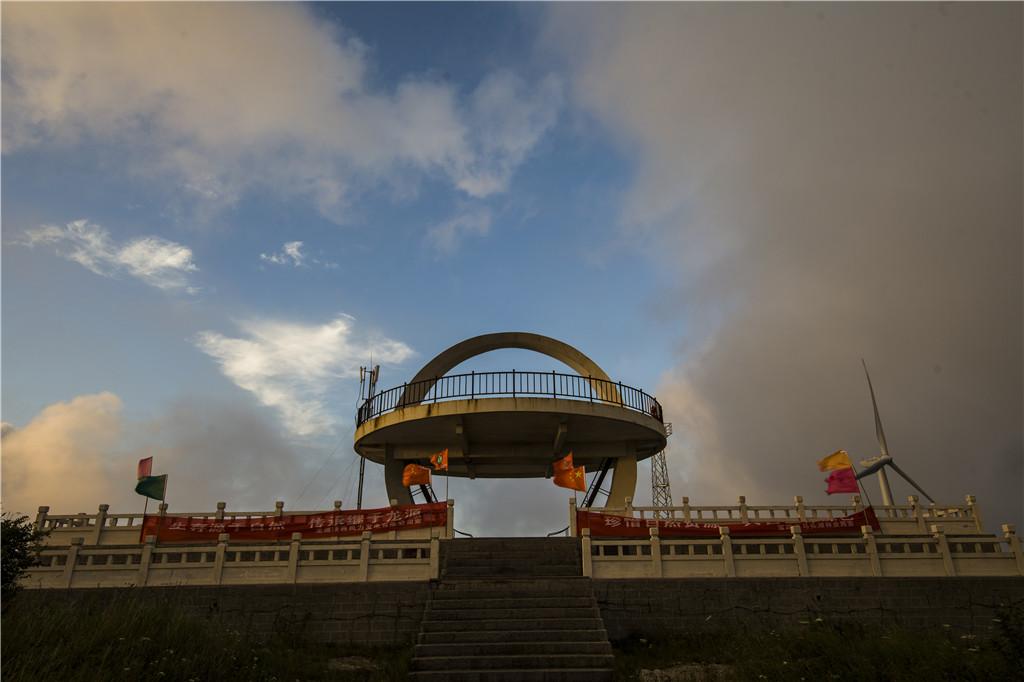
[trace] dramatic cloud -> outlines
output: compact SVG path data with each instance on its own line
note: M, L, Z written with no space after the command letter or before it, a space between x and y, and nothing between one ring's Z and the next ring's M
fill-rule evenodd
M291 265L295 267L300 267L304 265L305 255L302 253L303 241L292 241L283 244L281 252L269 254L260 253L260 259L272 263L282 265Z
M186 290L194 294L196 288L189 286L189 273L198 270L192 260L192 251L186 246L157 237L141 237L120 245L114 242L105 228L82 219L71 222L63 227L47 225L27 230L20 243L27 246L53 245L63 257L78 263L96 274L111 277L127 275L137 278L150 285L165 290Z
M172 510L185 511L213 510L217 501L226 501L233 509L272 510L274 500L283 500L291 507L298 503L301 482L310 479L304 463L322 460L323 454L300 445L286 444L262 416L241 406L207 402L201 399L183 400L151 420L130 423L121 416L121 399L110 393L79 396L68 402L51 404L22 428L3 426L3 510L33 515L40 504L50 506L53 513L95 512L98 504L110 504L112 512L141 511L142 499L131 490L136 461L145 455L155 457L155 472L169 474L168 501ZM315 504L329 491L320 486L305 498ZM320 472L331 475L343 460L337 464Z
M824 502L814 460L842 446L859 458L877 454L870 404L859 359L866 357L875 381L890 447L897 461L941 503L957 503L965 493L977 493L990 524L1024 520L1022 446L1022 38L1020 5L858 4L561 6L553 9L549 36L573 67L576 102L608 128L638 168L621 217L629 236L677 280L654 309L658 317L684 330L677 363L658 391L676 428L672 461L676 492L703 503L728 502L740 493L757 502L777 502L797 493ZM898 498L914 492L893 477ZM878 502L878 485L871 480L867 490Z
M196 346L218 361L224 374L240 387L253 393L262 404L276 409L281 415L285 425L292 433L301 436L330 432L336 422L335 411L326 404L325 397L339 379L358 377L358 368L372 355L376 362L399 363L412 355L412 350L403 343L385 338L355 338L352 318L342 316L323 325L307 325L265 320L250 320L238 324L246 338L230 338L216 332L204 331L196 337Z
M556 118L562 86L551 76L532 86L504 70L485 78L462 102L453 85L411 73L390 91L371 88L366 80L367 50L358 39L316 19L310 9L296 4L164 4L132 5L24 5L4 7L4 152L37 145L71 145L95 139L130 147L134 169L170 177L211 206L231 204L253 187L312 198L325 214L340 219L355 184L390 180L408 173L441 174L469 195L480 197L504 190L517 167Z
M431 228L428 232L426 237L427 241L436 252L443 255L450 255L456 252L463 239L469 235L483 236L489 233L493 217L488 209L477 209L463 212L442 223Z

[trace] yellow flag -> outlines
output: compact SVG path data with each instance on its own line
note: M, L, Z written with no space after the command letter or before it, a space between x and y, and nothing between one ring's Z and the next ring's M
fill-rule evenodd
M822 459L818 462L819 470L824 472L825 471L848 468L853 467L848 454L845 450L839 450L834 453Z

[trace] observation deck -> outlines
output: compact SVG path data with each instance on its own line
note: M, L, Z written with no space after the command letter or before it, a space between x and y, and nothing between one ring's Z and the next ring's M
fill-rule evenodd
M643 390L612 380L595 364L576 349L554 339L524 332L484 335L456 344L432 360L408 383L374 394L357 409L354 448L360 455L384 466L389 496L402 502L410 498L408 489L401 486L401 470L409 462L427 464L428 456L445 447L449 452L449 475L471 478L550 477L553 461L573 451L574 463L593 473L605 465L615 468L608 503L620 503L635 490L637 460L647 458L665 448L666 435L661 404ZM474 372L448 375L444 373L470 356L508 346L533 350L563 361L578 373L519 371Z

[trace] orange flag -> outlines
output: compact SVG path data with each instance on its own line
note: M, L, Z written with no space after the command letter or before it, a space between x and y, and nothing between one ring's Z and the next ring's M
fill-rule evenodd
M430 470L426 467L410 463L403 470L402 482L404 487L409 487L413 485L425 485L430 484L431 478Z
M446 448L430 456L430 462L435 470L448 470L448 449Z
M586 491L585 470L584 466L578 466L566 471L557 471L553 478L554 484L558 486L585 492Z
M819 470L823 472L853 467L847 452L844 450L839 450L834 453L818 461Z
M555 473L572 471L573 467L573 455L570 451L566 456L552 463L553 472Z

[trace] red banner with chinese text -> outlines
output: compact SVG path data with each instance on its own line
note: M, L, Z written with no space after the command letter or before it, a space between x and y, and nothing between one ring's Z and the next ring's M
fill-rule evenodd
M228 533L232 540L290 540L293 533L301 533L304 539L328 539L333 537L359 535L364 531L379 532L440 526L445 526L447 519L447 506L445 502L361 510L335 511L311 514L286 514L222 519L169 515L145 515L139 540L144 542L146 536L155 535L160 543L169 542L202 541L217 542L219 534Z
M724 524L688 521L680 519L646 519L577 510L577 533L581 534L583 528L589 528L593 537L649 537L649 528L657 526L661 537L671 537L702 538L719 537L721 527L727 527L732 537L787 537L791 535L791 526L798 525L804 536L844 535L860 534L861 526L870 526L875 532L881 529L873 508L868 507L861 511L842 517L800 522L786 521L754 521L743 523L728 523Z

